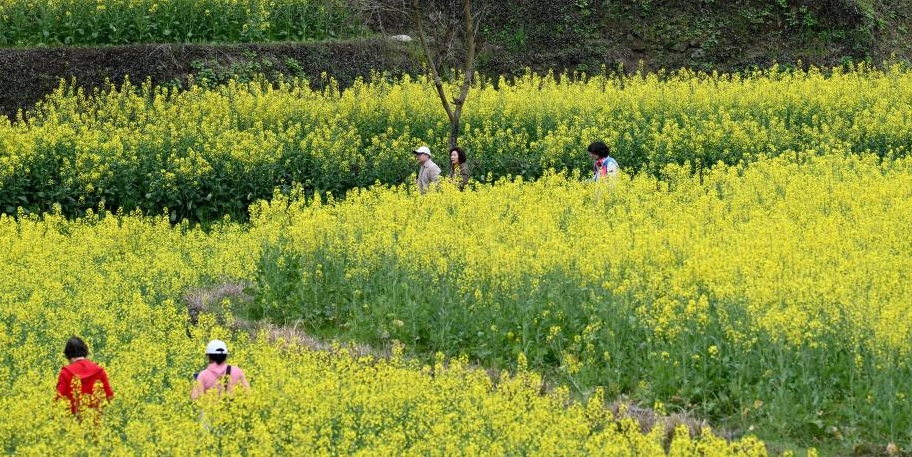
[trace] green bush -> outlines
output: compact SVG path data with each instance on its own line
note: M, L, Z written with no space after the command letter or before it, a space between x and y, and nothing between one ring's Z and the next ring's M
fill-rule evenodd
M202 0L78 0L42 1L13 0L0 3L0 46L69 45L103 45L166 42L222 42L299 41L349 37L364 34L367 29L343 0Z

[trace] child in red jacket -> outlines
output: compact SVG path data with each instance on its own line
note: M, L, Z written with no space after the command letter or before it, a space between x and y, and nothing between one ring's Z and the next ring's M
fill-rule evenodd
M105 370L87 359L88 349L86 344L81 338L73 336L66 343L64 353L70 364L62 368L59 374L57 388L58 398L69 398L72 414L77 415L86 408L100 409L103 399L109 401L113 398L113 392L110 386Z

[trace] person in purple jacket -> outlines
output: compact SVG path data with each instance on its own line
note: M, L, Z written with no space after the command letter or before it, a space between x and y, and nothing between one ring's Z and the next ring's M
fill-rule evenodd
M610 157L610 149L603 141L596 141L591 143L587 149L593 161L593 169L594 173L593 178L594 181L600 181L608 178L612 178L617 176L619 169L618 163L614 158Z

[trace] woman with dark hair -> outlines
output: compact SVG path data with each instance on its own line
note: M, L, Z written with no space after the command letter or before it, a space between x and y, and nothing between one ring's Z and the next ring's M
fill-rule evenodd
M450 177L458 186L462 191L469 182L470 176L467 161L467 157L465 151L461 148L457 146L450 150L450 161L451 165L450 170Z
M610 156L610 149L603 141L594 141L589 145L587 149L593 162L594 177L593 178L594 181L599 181L606 178L617 176L619 168L618 162Z
M64 353L70 364L61 369L58 379L57 388L57 398L69 398L72 414L77 415L86 408L100 410L102 403L102 394L105 400L110 401L114 395L109 383L107 375L103 368L88 360L88 348L85 342L77 336L73 336L66 342Z

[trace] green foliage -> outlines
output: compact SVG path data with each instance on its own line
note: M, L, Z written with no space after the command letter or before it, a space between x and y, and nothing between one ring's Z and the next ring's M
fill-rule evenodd
M191 63L194 72L188 77L192 79L191 84L196 83L200 86L212 89L230 82L245 83L256 81L264 82L264 75L272 75L275 64L273 60L268 58L258 59L256 54L249 54L242 60L224 65L215 60L199 60ZM286 64L291 63L293 71L301 72L301 67L293 58L286 59ZM281 77L281 73L277 73L275 77Z
M217 0L192 1L188 0L42 0L36 3L28 0L13 0L0 3L0 46L71 45L109 45L135 43L246 42L316 40L357 36L367 32L360 19L348 6L346 2L338 0L243 0L239 1Z

